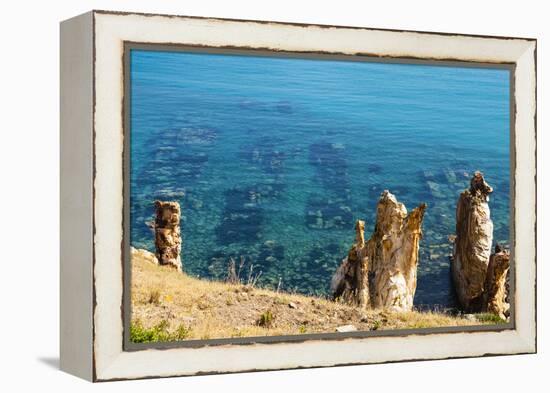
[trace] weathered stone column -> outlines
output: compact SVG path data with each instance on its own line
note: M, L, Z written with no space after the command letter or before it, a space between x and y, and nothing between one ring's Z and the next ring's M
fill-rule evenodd
M483 311L498 315L502 320L507 318L510 306L506 300L507 296L506 280L510 265L510 256L509 251L503 249L500 245L496 245L495 249L495 253L490 256L485 282L484 293L484 300L482 310Z
M160 265L168 265L176 268L177 270L182 271L182 266L180 254L181 250L180 217L180 206L178 202L171 201L167 202L157 201L155 203L156 212L155 227L155 236L156 256Z
M349 251L348 255L342 262L340 266L332 277L331 288L334 300L339 300L349 304L353 304L362 307L369 307L368 272L368 261L364 235L365 221L358 220L355 227L356 231L356 240Z
M422 204L408 214L405 206L396 200L395 196L386 190L381 195L377 208L377 219L374 233L366 245L369 262L369 279L370 301L373 308L382 308L397 311L408 311L412 310L417 281L417 272L419 245L422 234L421 228L426 204Z
M465 312L477 312L481 310L485 280L490 257L493 235L493 224L491 220L488 202L492 189L485 181L481 172L475 172L470 184L470 188L461 194L457 204L456 217L456 236L451 266L454 285L459 303Z

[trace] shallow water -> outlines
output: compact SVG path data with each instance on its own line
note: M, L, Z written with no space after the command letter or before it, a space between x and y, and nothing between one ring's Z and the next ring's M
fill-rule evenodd
M490 202L497 242L509 241L509 74L506 70L239 56L132 50L131 59L131 244L154 251L153 235L148 225L154 212L153 203L156 199L178 200L182 207L183 263L189 274L219 279L225 277L229 257L246 257L242 275L246 277L252 263L254 275L261 271L260 285L313 294L328 294L330 278L354 240L354 220L367 220L366 237L373 229L377 199L384 188L392 191L410 210L424 201L428 205L421 244L416 305L453 305L448 256L451 250L447 236L454 233L456 202L474 170L481 170L495 190Z

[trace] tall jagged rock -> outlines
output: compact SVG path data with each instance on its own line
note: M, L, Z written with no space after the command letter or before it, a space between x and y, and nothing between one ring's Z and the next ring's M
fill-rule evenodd
M156 215L154 228L155 230L155 236L156 256L160 265L166 265L171 266L182 272L182 266L180 254L182 241L180 231L180 206L178 202L170 201L155 201Z
M365 221L358 220L355 227L356 231L356 240L341 264L332 278L331 287L334 299L365 308L369 306L368 269L368 261L364 235Z
M493 224L491 220L488 202L490 193L494 190L484 181L482 173L476 171L470 183L470 188L461 193L456 210L456 235L451 266L454 285L458 300L464 311L469 312L477 312L481 310L483 302L483 293L493 237Z
M507 319L510 306L507 301L507 294L506 281L510 265L510 256L509 251L503 249L500 245L495 246L495 253L491 255L488 266L484 287L484 297L482 311L488 312L497 315L502 319Z
M386 190L381 195L377 208L377 219L374 232L366 245L369 262L369 287L371 304L373 308L382 308L397 311L408 311L412 310L417 281L417 272L419 245L422 234L421 228L426 204L422 204L408 214L405 206L396 199L394 195Z
M410 311L413 306L413 302L416 289L419 243L422 236L421 226L426 205L421 205L408 214L404 205L396 200L395 196L384 190L379 200L377 208L377 219L374 232L369 240L365 243L364 236L364 221L358 221L356 227L356 241L348 254L333 277L332 282L333 296L349 303L376 308L382 308L394 311Z

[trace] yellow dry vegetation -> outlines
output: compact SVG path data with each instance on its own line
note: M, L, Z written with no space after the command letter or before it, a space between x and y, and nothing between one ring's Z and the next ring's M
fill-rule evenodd
M167 339L202 339L261 336L287 335L335 332L337 326L352 325L359 331L477 325L490 322L441 313L421 312L392 313L379 310L364 310L351 306L331 301L323 298L278 292L271 290L194 278L176 271L170 267L158 266L138 256L132 258L132 325L145 332L149 329L161 329L167 334L161 335L152 335L151 341Z

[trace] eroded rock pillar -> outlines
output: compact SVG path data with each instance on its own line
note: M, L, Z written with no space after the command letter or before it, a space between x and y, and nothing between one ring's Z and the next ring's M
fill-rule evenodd
M495 246L495 253L490 256L485 282L483 311L497 315L502 319L506 319L508 316L510 306L506 300L507 296L506 280L510 265L510 255L509 251L503 249L500 245Z
M349 251L348 255L342 262L340 266L332 278L331 287L334 299L366 308L369 304L368 271L369 267L364 235L365 221L358 220L355 227L356 233L356 239L354 244Z
M155 236L156 256L160 265L167 265L175 268L182 272L182 264L180 254L182 241L180 231L180 206L178 202L170 201L155 201L156 212L155 225Z
M417 281L417 270L420 240L422 236L421 228L426 204L422 204L408 214L405 206L397 200L395 196L386 190L382 194L377 205L377 219L374 233L366 245L370 267L369 276L370 301L373 308L382 308L394 311L408 311L412 310Z
M464 311L469 312L477 312L481 310L483 303L483 294L486 276L491 250L493 235L493 225L490 215L490 211L488 203L489 195L493 190L484 180L482 173L476 171L470 183L470 188L461 193L457 204L456 217L456 235L451 266L454 285L458 300Z

